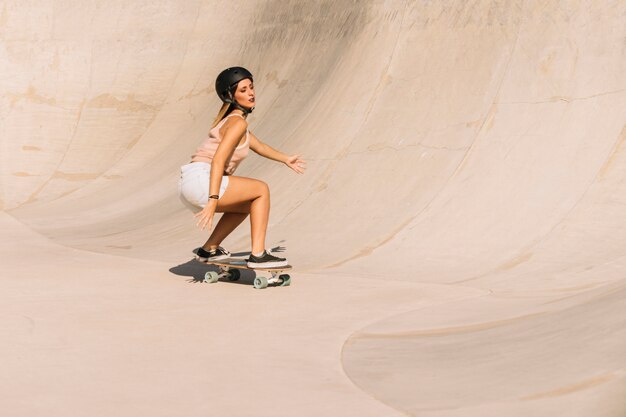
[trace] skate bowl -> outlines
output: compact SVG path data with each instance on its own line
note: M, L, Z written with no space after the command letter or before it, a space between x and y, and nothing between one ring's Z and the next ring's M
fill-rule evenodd
M465 2L361 1L211 1L63 2L47 0L32 4L10 0L0 5L0 169L1 353L5 371L0 381L0 403L10 416L60 415L123 416L252 416L565 416L624 417L626 410L626 2L492 1ZM291 287L255 290L249 285L197 283L206 268L192 260L192 251L207 239L176 195L179 170L206 134L220 106L213 84L220 69L241 65L254 73L258 105L249 119L251 131L273 147L308 160L308 171L300 177L283 166L252 154L236 174L262 179L270 185L272 206L267 245L284 253L295 267ZM249 250L249 228L244 223L224 244L242 255Z

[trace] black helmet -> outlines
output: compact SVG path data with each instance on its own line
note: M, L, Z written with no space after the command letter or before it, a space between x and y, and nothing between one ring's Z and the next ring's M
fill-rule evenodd
M241 81L245 79L253 80L252 74L246 69L242 67L232 67L224 70L218 76L215 83L215 88L219 97L224 103L237 104L234 100L234 87Z

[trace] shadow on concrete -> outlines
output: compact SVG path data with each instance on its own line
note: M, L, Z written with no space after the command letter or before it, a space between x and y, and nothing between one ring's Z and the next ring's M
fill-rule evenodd
M192 259L184 263L170 268L169 271L174 274L179 276L188 277L187 283L204 283L205 273L209 271L219 272L219 268L214 265L209 265L194 259ZM226 282L236 284L248 285L252 286L256 275L255 271L240 269L240 279L236 281L231 281L227 279L220 279L219 282Z

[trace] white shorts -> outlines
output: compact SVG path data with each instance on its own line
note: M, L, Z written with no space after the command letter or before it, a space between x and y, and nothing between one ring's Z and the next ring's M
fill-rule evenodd
M200 208L204 208L208 202L211 165L206 162L194 162L181 166L181 172L178 186L179 196L184 205L188 207L191 211L196 211ZM222 179L219 194L220 199L224 195L229 183L229 176L222 176Z

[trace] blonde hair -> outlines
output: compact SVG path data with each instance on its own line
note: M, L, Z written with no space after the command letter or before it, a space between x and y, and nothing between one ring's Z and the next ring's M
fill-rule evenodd
M229 112L231 108L231 104L229 103L224 103L221 108L216 117L211 127L212 128L216 127L219 123L221 121L226 117Z

